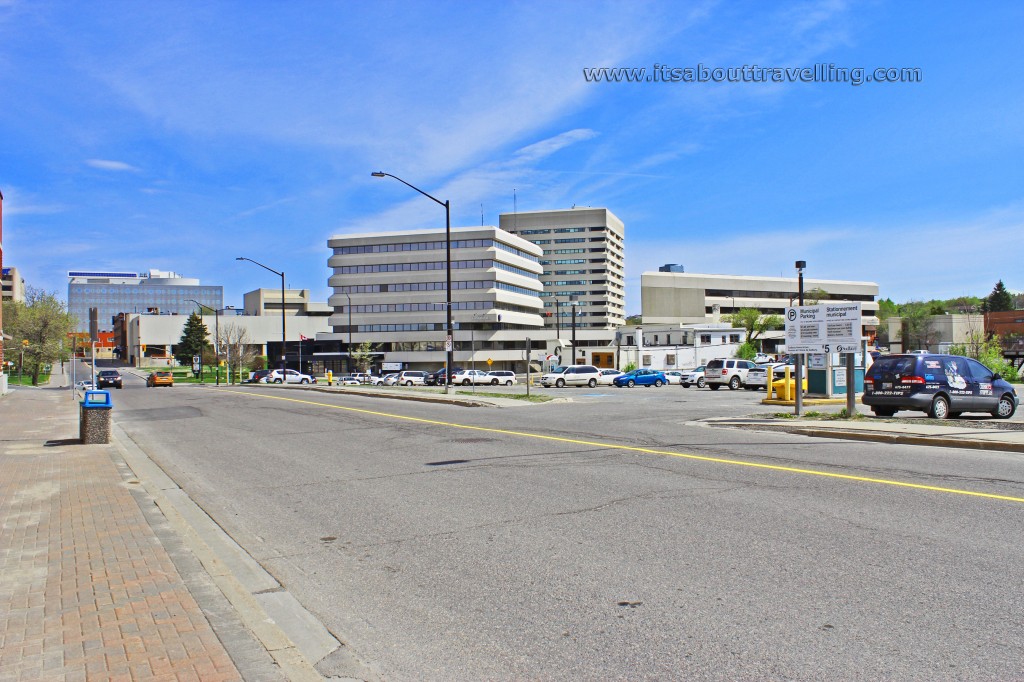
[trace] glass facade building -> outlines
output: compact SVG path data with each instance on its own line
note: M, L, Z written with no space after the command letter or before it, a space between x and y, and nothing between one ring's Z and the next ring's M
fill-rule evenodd
M68 304L69 313L77 317L77 331L89 332L89 308L98 308L98 327L100 331L113 331L113 318L122 313L180 314L187 315L197 310L197 306L189 299L193 299L212 309L223 309L223 286L204 285L197 279L181 277L175 273L150 270L146 273L91 271L69 271Z

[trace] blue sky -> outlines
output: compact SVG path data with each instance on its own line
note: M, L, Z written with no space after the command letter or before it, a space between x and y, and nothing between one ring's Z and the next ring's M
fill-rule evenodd
M1012 291L1024 290L1024 42L1024 4L929 2L450 3L400 2L60 2L0 0L0 191L4 192L4 264L19 266L28 283L65 295L67 269L165 269L225 287L225 303L240 305L244 291L277 284L273 275L234 258L245 255L287 272L289 286L312 289L315 300L328 298L327 238L343 232L443 226L443 210L393 180L372 178L369 172L384 169L452 203L454 225L496 224L499 212L522 210L606 206L626 222L628 313L640 312L639 275L664 263L681 263L691 272L792 276L794 260L806 259L811 278L873 280L894 301L988 293L1000 277ZM823 63L849 68L921 68L920 83L586 83L584 67L805 67Z

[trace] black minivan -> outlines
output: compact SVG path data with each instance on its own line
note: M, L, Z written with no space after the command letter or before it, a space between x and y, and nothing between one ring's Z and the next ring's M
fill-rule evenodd
M1014 414L1020 401L1013 387L999 375L973 359L955 355L919 354L884 355L877 358L865 374L863 404L870 407L877 416L888 417L900 410L925 411L930 417L940 419L955 418L966 412L984 412L1005 420Z

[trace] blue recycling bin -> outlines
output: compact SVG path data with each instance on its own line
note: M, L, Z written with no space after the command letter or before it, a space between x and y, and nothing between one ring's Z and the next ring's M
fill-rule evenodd
M112 400L109 391L101 390L87 390L80 402L80 441L84 444L106 444L110 442Z

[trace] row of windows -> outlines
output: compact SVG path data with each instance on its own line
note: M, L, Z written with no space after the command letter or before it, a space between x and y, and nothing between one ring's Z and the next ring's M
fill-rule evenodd
M339 255L417 251L445 249L447 244L445 240L435 241L400 243L359 245L334 248L334 254ZM490 239L474 239L472 240L452 240L451 244L452 248L485 248L494 247L534 261L538 260L535 256L515 247Z
M446 261L430 261L432 262L409 263L390 263L367 265L359 265L343 266L335 268L335 274L358 274L384 272L398 272L436 270L446 269ZM497 261L479 259L481 260L451 261L451 269L484 269L493 267L535 279L539 278L538 274Z
M369 285L355 285L335 287L336 293L377 293L446 290L446 282L413 282ZM501 282L490 280L471 280L467 281L452 281L452 290L481 289L488 289L492 288L530 296L539 296L540 291Z
M202 296L211 297L222 295L222 289L218 287L186 287L135 285L114 286L70 285L69 290L69 295L100 295L119 296L123 298L134 298Z
M586 242L588 238L581 237L576 238L571 238L555 239L554 243L558 244L567 243L579 243Z
M351 305L352 313L387 313L410 312L430 312L443 311L446 307L446 303L431 303L371 304L361 305ZM533 314L537 314L539 310L530 307L499 303L492 301L461 301L452 303L452 310L487 310L492 309ZM349 312L349 307L342 306L337 309L340 314Z
M579 227L550 229L539 229L521 230L517 231L517 234L522 235L527 235L559 233L575 233L584 232L590 230L605 230L605 226L594 226L592 227Z
M356 333L408 332L413 331L446 332L446 324L443 322L433 323L381 324L359 325L352 325L351 332ZM482 324L468 323L454 323L454 330L483 329L493 329L493 323ZM539 326L501 323L501 330L537 330ZM334 325L333 330L335 334L347 334L350 328L346 325ZM437 350L443 350L444 346L443 341L439 341ZM468 348L468 342L464 348Z
M569 254L586 253L588 250L581 248L576 248L574 249L567 249L545 250L543 255L562 254Z
M763 291L705 289L705 296L731 298L735 297L754 298L792 299L798 298L798 292ZM870 295L846 294L835 294L827 293L819 289L813 290L813 295L809 296L805 291L805 298L812 298L820 300L859 301L873 301L874 297Z

